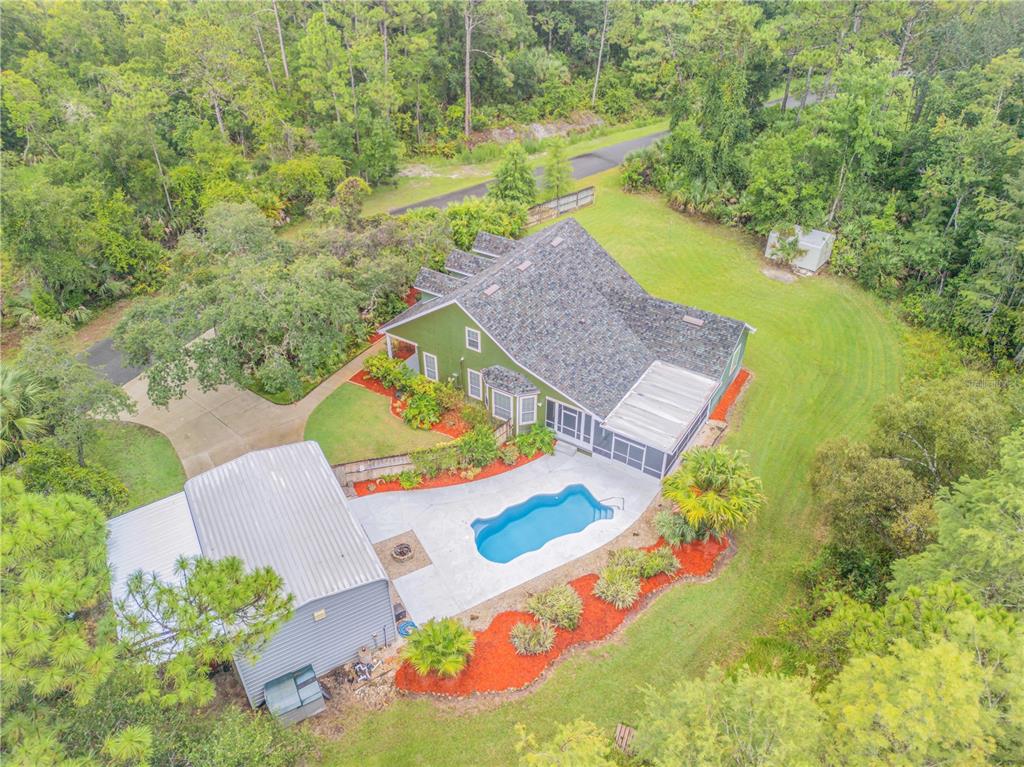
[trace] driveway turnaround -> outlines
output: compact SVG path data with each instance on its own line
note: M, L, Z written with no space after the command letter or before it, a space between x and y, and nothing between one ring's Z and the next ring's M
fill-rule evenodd
M413 620L421 623L431 618L456 615L512 588L594 550L614 539L635 522L658 493L659 481L611 460L579 454L554 454L495 477L443 488L382 493L348 500L349 508L374 544L411 530L422 544L432 564L396 579L393 584ZM596 499L616 507L613 518L592 522L582 531L552 539L539 549L521 555L504 564L488 561L478 552L471 523L478 518L489 518L535 495L556 493L575 483L584 484Z
M301 400L290 405L276 405L249 391L228 385L203 393L193 381L189 386L185 398L171 402L166 408L152 404L147 395L147 382L144 374L134 378L123 387L137 404L137 413L123 419L153 428L168 437L182 462L186 475L192 477L253 450L301 441L307 419L315 407L361 368L363 360L381 349L384 342L379 341L333 374Z
M574 179L581 179L616 167L632 152L646 147L666 135L668 131L660 131L648 135L614 144L595 151L570 158ZM397 215L415 208L426 207L445 208L449 203L458 202L467 197L483 197L486 193L490 180L442 195L389 210L391 214ZM543 175L541 168L534 170L534 175L539 178Z

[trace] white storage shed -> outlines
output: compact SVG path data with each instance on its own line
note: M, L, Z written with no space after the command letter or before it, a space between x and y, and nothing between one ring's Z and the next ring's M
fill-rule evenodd
M836 236L830 232L814 229L805 232L800 226L794 227L800 253L789 265L799 274L806 275L816 274L830 259ZM776 254L780 239L780 233L776 230L769 235L765 253L765 257L772 260L780 260Z

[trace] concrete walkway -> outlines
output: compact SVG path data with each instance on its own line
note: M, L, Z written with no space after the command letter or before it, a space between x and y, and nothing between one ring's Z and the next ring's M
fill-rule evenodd
M147 385L145 374L134 378L123 387L137 404L138 413L123 419L153 428L168 437L182 462L187 476L192 477L250 451L302 440L307 419L314 409L361 368L364 359L383 348L383 341L379 341L329 377L301 400L290 405L276 405L249 391L228 385L203 393L194 382L189 385L186 396L164 408L151 403L146 393Z
M432 563L392 581L412 619L420 623L433 617L454 616L527 581L599 548L617 537L640 517L660 489L660 481L611 460L579 454L554 454L493 477L450 487L378 494L348 500L348 507L374 544L412 530ZM485 558L478 552L471 523L476 519L496 516L509 506L539 494L556 493L575 483L583 484L600 501L611 498L616 508L613 518L592 522L584 530L552 539L537 550L526 552L506 563L496 563Z

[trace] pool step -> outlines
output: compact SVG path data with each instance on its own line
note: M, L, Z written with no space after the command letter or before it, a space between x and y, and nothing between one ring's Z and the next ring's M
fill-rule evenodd
M559 455L572 456L576 454L579 450L575 446L567 442L559 440L555 446L555 454Z

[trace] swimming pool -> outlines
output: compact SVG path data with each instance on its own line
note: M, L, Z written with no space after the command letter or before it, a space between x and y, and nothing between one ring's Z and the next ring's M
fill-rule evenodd
M595 521L614 518L614 508L599 503L583 484L572 484L558 493L535 495L523 502L509 507L496 517L477 519L471 523L475 536L476 546L481 555L492 562L506 563L527 552L538 549L552 539L581 531Z

